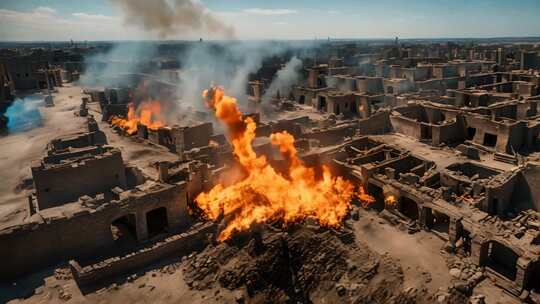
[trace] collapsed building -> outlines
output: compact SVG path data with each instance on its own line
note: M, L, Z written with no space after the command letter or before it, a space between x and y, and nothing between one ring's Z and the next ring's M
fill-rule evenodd
M334 159L351 175L367 183L368 192L376 198L376 202L371 207L390 216L396 216L396 220L414 221L421 227L448 241L447 245L453 250L461 250L478 265L485 266L489 274L495 277L497 283L515 294L520 295L523 289L537 289L535 275L539 271L538 266L539 252L537 246L538 228L534 225L538 217L536 192L530 187L539 181L533 172L537 172L539 166L532 164L504 172L477 164L472 161L454 163L444 168L439 168L435 163L407 151L399 150L364 136L346 144L340 155Z
M88 118L88 132L81 133L53 140L48 146L47 154L38 165L32 166L32 171L35 188L35 194L28 197L27 220L24 224L13 226L3 230L0 237L6 246L2 254L12 262L3 265L2 274L3 278L12 277L48 264L71 258L84 259L110 255L127 249L136 250L138 245L164 233L172 233L182 231L188 227L189 221L186 208L188 186L187 179L173 184L166 184L150 180L137 168L123 163L121 152L117 149L106 145L106 139L93 118ZM177 246L179 240L173 239L164 247ZM155 257L138 258L152 261ZM146 261L141 260L138 265L143 265ZM122 269L121 262L115 267ZM141 253L143 257L150 254Z
M304 62L301 80L295 84L290 96L271 96L292 104L269 120L262 112L243 114L240 119L254 121L252 151L266 160L277 173L286 176L288 158L272 141L272 134L284 132L292 136L294 149L302 163L311 168L328 167L332 174L361 187L374 200L364 207L392 224L405 226L410 234L424 230L443 240L445 252L468 261L483 271L477 279L465 278L469 292L485 275L506 291L533 302L540 302L540 216L539 203L540 164L537 156L540 146L539 75L529 70L535 68L535 53L500 47L467 49L449 44L419 45L381 47L338 45L321 58ZM95 285L104 280L137 270L170 256L196 256L196 252L213 250L217 234L230 219L223 215L214 223L205 218L195 204L196 197L218 185L231 185L243 174L233 140L222 133L209 113L190 111L195 120L169 116L178 105L174 99L179 86L149 74L123 74L103 88L87 90L78 115L87 118L87 130L52 140L46 147L46 155L31 165L33 188L27 199L24 221L0 229L1 257L11 262L0 265L1 278L9 279L58 263L68 263L71 274L80 287ZM110 146L106 134L109 130L126 141L158 151L154 161L143 168L127 163L121 145ZM273 60L247 82L247 102L261 105L270 82L283 60ZM45 66L37 71L39 81L19 82L19 86L61 86L62 70ZM298 221L310 229L309 236L324 230L350 244L351 232L314 225L312 219ZM243 253L263 244L257 232L261 223L255 223L241 237L252 237ZM284 250L269 230L264 238L280 255ZM192 262L191 276L197 277L198 263ZM102 115L100 123L90 113Z

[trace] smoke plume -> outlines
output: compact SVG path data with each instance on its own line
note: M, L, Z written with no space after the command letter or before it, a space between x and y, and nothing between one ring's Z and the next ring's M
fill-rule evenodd
M176 0L172 1L162 0L109 0L113 3L117 5L124 11L125 23L136 26L148 31L156 33L162 38L170 37L180 33L204 33L215 34L227 38L234 38L234 29L220 20L203 5L199 2L195 0Z
M17 98L11 106L7 108L7 110L5 114L8 119L7 127L9 132L27 131L33 129L42 125L42 117L39 108L44 106L43 96L39 95L31 95L21 98Z
M124 78L120 77L121 74L140 73L150 72L156 67L149 62L157 55L156 44L149 42L119 42L109 45L109 50L85 57L84 72L79 79L79 84L83 86L122 86L128 84Z
M288 96L291 90L292 86L296 84L300 77L300 71L302 67L302 61L295 56L289 60L283 69L279 70L276 75L268 89L266 91L263 97L263 102L275 96L279 93L281 97L285 96L286 97Z
M200 102L200 92L213 83L224 86L231 95L236 97L241 104L247 99L247 90L246 88L250 73L254 73L261 68L264 60L270 57L282 54L289 49L289 46L280 43L270 42L246 42L234 41L236 42L218 43L198 43L193 45L186 54L182 54L181 62L183 67L180 79L180 86L179 95L181 100L185 103L202 106Z
M312 42L258 41L216 41L167 43L167 48L162 48L160 43L139 41L141 42L117 42L86 58L85 63L86 68L80 79L80 84L87 87L134 87L129 75L134 73L141 74L173 84L177 87L174 110L170 108L166 111L170 118L166 120L172 124L189 124L190 120L196 121L201 120L200 113L208 111L201 99L201 92L213 84L223 86L231 95L236 97L241 108L248 112L259 112L256 105L248 103L248 81L254 79L259 79L268 73L256 74L264 67L271 69L285 60L292 58L274 78L271 90L279 90L281 94L287 94L289 81L294 82L302 62L299 58L306 58L317 48ZM159 63L163 60L167 62L175 62L178 66L163 69Z

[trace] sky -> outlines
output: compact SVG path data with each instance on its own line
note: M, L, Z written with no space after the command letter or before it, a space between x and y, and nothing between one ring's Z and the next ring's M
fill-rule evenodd
M191 0L204 7L205 11L234 29L234 39L293 39L362 38L469 38L524 36L540 36L540 0L375 0ZM128 22L119 6L107 0L0 0L0 41L22 41L113 40L196 39L220 39L224 37L202 31L177 30L172 36L160 37L154 32L142 29L132 17Z

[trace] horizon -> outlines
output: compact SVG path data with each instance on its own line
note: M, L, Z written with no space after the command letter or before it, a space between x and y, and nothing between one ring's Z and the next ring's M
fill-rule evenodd
M449 41L497 40L512 39L525 39L540 40L540 35L536 36L520 36L466 37L398 37L380 37L358 38L336 38L328 37L324 38L300 39L280 39L272 38L262 39L251 38L243 39L203 39L202 42L281 42L301 42L305 41L314 42L325 42L330 41L337 42L341 41L345 42L350 41L387 41L394 42L396 38L400 41L436 41L440 40ZM141 43L139 42L166 43L193 42L200 42L200 38L195 38L193 39L168 39L164 40L160 39L133 39L91 40L78 40L74 39L60 40L0 40L0 44L13 43L71 43L72 40L75 43L107 43L126 42Z

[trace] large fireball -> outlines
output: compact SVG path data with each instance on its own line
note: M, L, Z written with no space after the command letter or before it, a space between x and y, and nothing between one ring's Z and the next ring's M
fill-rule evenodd
M216 220L223 214L225 221L225 227L217 238L222 241L229 239L234 232L246 230L256 223L278 220L288 223L300 221L311 217L324 226L339 226L350 207L351 200L356 196L363 202L370 203L373 198L365 194L361 187L359 191L362 195L358 196L352 184L340 177L333 176L328 167L322 166L322 177L317 178L314 168L307 168L298 157L293 136L286 132L275 133L271 135L271 143L277 146L289 165L287 174L283 175L277 172L269 164L264 156L259 156L253 151L252 142L255 137L256 123L249 117L244 119L237 106L236 99L225 95L222 88L216 87L202 93L208 105L215 109L215 114L228 128L228 133L234 149L234 153L247 175L244 179L228 187L218 184L208 192L199 194L194 201L210 220Z

